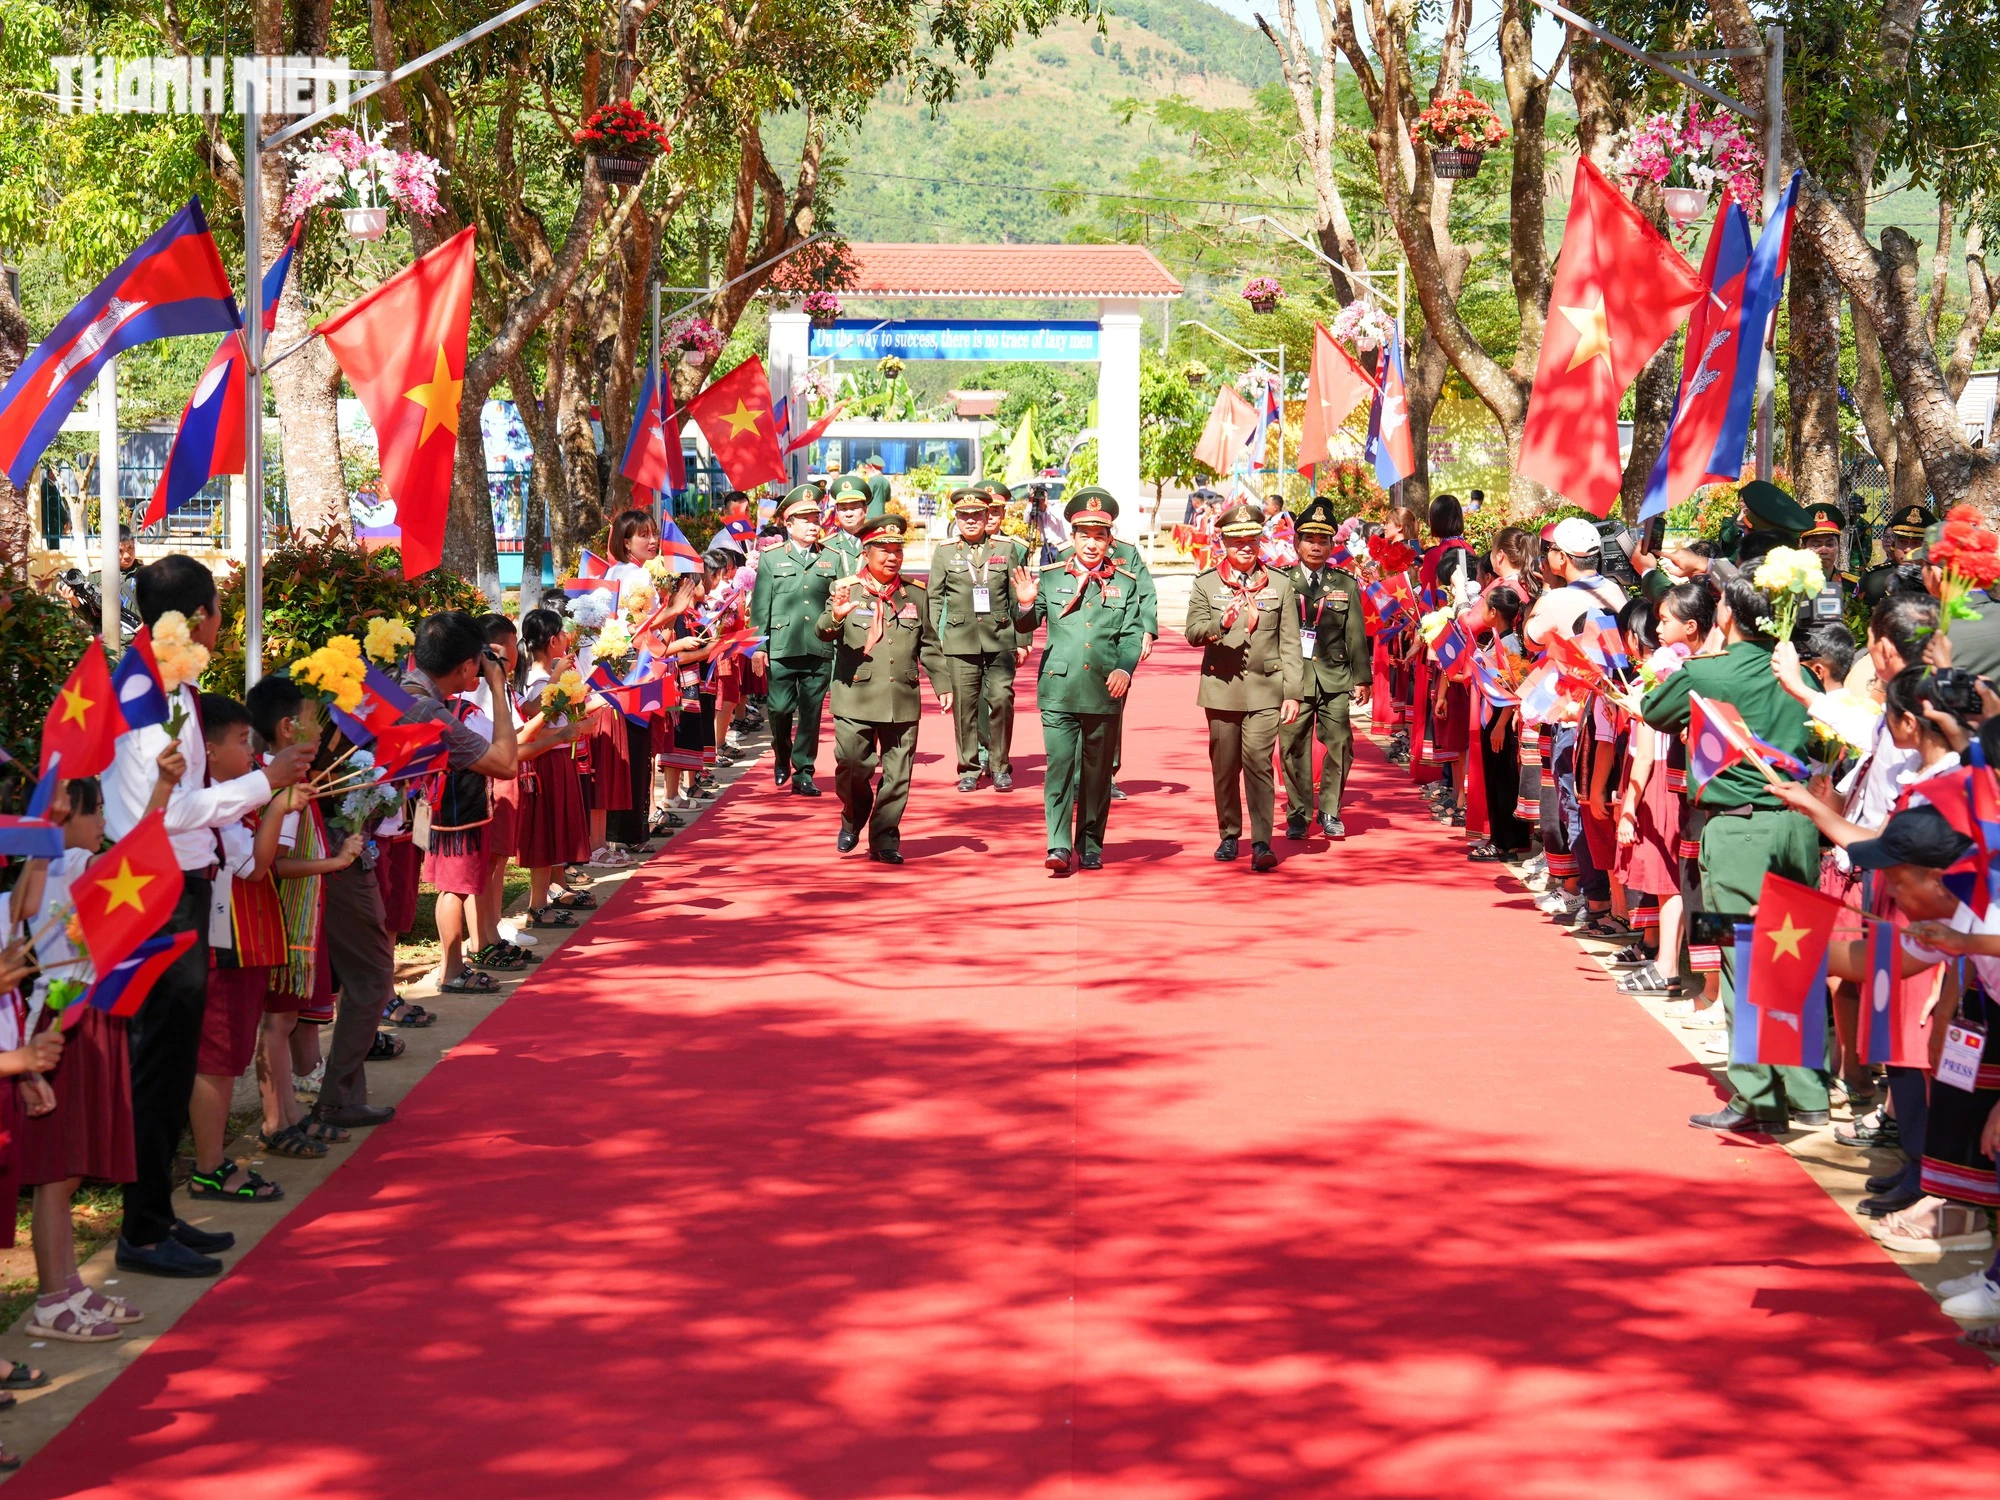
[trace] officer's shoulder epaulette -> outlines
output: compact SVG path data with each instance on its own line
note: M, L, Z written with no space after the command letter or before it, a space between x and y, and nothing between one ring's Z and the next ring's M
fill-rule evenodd
M903 575L899 580L904 586L927 591L927 582Z
M1062 570L1067 568L1067 562L1061 559L1041 565L1038 571L1043 572Z
M1136 571L1132 569L1120 566L1114 565L1114 572L1121 574L1129 578L1136 579Z
M849 586L860 583L863 575L857 573L836 579L836 586Z

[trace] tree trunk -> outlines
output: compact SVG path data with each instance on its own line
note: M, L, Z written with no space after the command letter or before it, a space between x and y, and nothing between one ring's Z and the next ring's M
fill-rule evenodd
M1963 394L1985 333L1995 314L1996 294L2000 289L1986 271L1983 226L1976 218L1968 227L1964 257L1968 283L1967 311L1954 337L1951 355L1945 369L1946 387L1955 402Z
M1787 293L1789 317L1788 385L1790 412L1788 435L1789 465L1794 495L1802 505L1838 504L1841 498L1838 405L1841 289L1816 246L1806 240L1793 244Z
M1636 522L1654 464L1664 445L1678 384L1675 358L1682 338L1678 335L1669 338L1642 370L1634 385L1634 429L1632 446L1621 480L1621 512L1628 524Z
M26 576L35 528L34 505L31 497L41 468L38 464L27 494L17 489L4 473L0 473L0 571ZM12 378L26 354L32 336L30 325L0 279L0 387Z

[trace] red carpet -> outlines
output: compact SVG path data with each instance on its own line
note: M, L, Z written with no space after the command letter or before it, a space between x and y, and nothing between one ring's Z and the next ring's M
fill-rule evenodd
M760 769L420 1086L405 1111L12 1482L9 1497L716 1497L1119 1497L1771 1497L1903 1489L1930 1497L1992 1494L1996 1374L1783 1153L1688 1130L1712 1090L1681 1050L1501 881L1464 861L1375 752L1364 749L1344 847L1291 846L1275 875L1219 866L1189 652L1157 657L1136 694L1105 871L1058 881L1041 870L1038 719L1023 705L1018 794L954 793L945 720L930 718L899 871L833 857L836 807L775 794Z

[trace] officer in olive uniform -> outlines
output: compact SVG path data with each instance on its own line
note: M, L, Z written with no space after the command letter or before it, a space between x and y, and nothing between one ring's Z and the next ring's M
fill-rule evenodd
M1111 544L1113 563L1134 574L1138 592L1138 605L1143 633L1140 659L1142 663L1149 657L1158 634L1158 604L1156 583L1143 557L1135 545L1115 538ZM1126 800L1126 795L1117 785L1115 775L1122 763L1122 717L1127 699L1120 699L1118 705L1118 721L1113 728L1112 768L1113 778L1110 794L1113 801ZM1055 563L1063 563L1075 556L1072 544L1064 548L1056 556Z
M1258 555L1265 522L1255 507L1239 503L1223 513L1216 526L1225 550L1221 564L1196 576L1187 608L1186 640L1204 649L1197 703L1207 712L1209 753L1221 842L1214 855L1219 862L1237 859L1247 789L1254 872L1266 872L1278 863L1270 846L1274 805L1273 752L1280 728L1298 718L1303 678L1297 593L1288 577L1264 567Z
M932 553L928 591L941 644L948 660L957 746L958 791L976 791L984 767L999 792L1012 791L1010 750L1013 724L1015 672L1027 649L1015 629L1011 571L1023 561L1019 550L1009 540L987 536L990 496L982 489L965 487L950 496L960 537L940 544Z
M1708 814L1700 838L1701 909L1749 921L1767 871L1812 887L1821 867L1815 826L1746 760L1720 771L1694 793L1696 805ZM1666 731L1683 731L1689 722L1691 694L1734 705L1751 731L1779 749L1804 758L1807 727L1805 709L1780 686L1770 667L1775 644L1767 635L1743 629L1724 600L1717 614L1728 644L1721 655L1694 657L1645 695L1640 708L1646 723ZM1801 1126L1827 1121L1829 1073L1822 1067L1783 1067L1731 1063L1727 1072L1735 1093L1724 1110L1690 1117L1691 1126L1722 1131L1783 1129L1788 1119ZM1733 1026L1738 988L1748 977L1737 974L1733 942L1722 943L1722 995Z
M863 562L859 573L836 580L816 626L820 639L835 645L831 698L835 724L836 790L843 808L837 847L842 854L854 848L865 824L871 860L901 865L899 823L907 801L922 710L919 665L946 710L953 702L925 588L900 576L906 523L900 515L886 514L868 522L861 535ZM882 772L879 793L874 781L878 758Z
M1684 578L1710 571L1720 564L1719 578L1747 559L1758 559L1777 545L1794 546L1811 522L1810 514L1794 498L1768 481L1754 480L1743 485L1739 494L1742 505L1741 523L1727 527L1713 558L1706 558L1683 548L1671 553L1672 559ZM1658 600L1673 586L1675 580L1658 566L1648 566L1639 583L1646 597Z
M1924 545L1929 528L1937 522L1934 514L1922 505L1912 504L1892 511L1883 541L1887 562L1862 574L1859 584L1862 596L1871 608L1888 594L1894 583L1898 566L1912 559L1912 555Z
M778 507L777 518L787 535L787 542L760 555L750 610L751 628L767 640L752 662L765 668L769 685L767 704L773 744L775 783L801 796L820 796L814 777L823 706L831 678L833 649L818 636L817 624L837 575L848 570L818 545L824 491L810 482L792 489Z
M1027 640L1041 621L1049 628L1036 689L1046 749L1044 796L1047 831L1047 868L1067 873L1074 849L1084 870L1099 870L1109 811L1114 727L1141 655L1143 632L1136 577L1110 555L1111 529L1119 508L1110 492L1092 485L1067 498L1064 510L1076 542L1068 559L1038 569L1020 566L1013 575L1017 628Z
M845 571L851 573L859 568L861 556L860 531L870 517L871 493L868 478L858 474L844 474L834 479L828 487L828 494L834 508L834 525L822 542L823 550L837 556L845 564Z
M1303 672L1300 716L1280 729L1281 757L1286 787L1288 839L1303 840L1314 816L1329 839L1345 838L1339 811L1353 752L1348 703L1367 704L1372 682L1372 656L1365 635L1359 582L1350 574L1327 563L1338 522L1331 500L1321 496L1309 502L1296 523L1295 542L1300 562L1286 573L1297 592ZM1321 780L1316 794L1312 774L1312 746L1316 734L1324 750Z

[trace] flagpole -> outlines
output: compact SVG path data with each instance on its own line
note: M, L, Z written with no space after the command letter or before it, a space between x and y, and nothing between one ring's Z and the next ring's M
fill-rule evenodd
M244 217L245 309L243 332L246 353L244 379L245 463L244 610L244 676L246 690L262 676L264 495L263 490L263 329L261 239L261 121L259 87L262 80L253 69L244 87L244 144L242 168L242 204Z
M117 378L117 360L115 356L105 359L96 383L99 424L100 509L100 633L105 644L115 655L121 648L121 580L118 563L121 510L119 495L119 464Z

